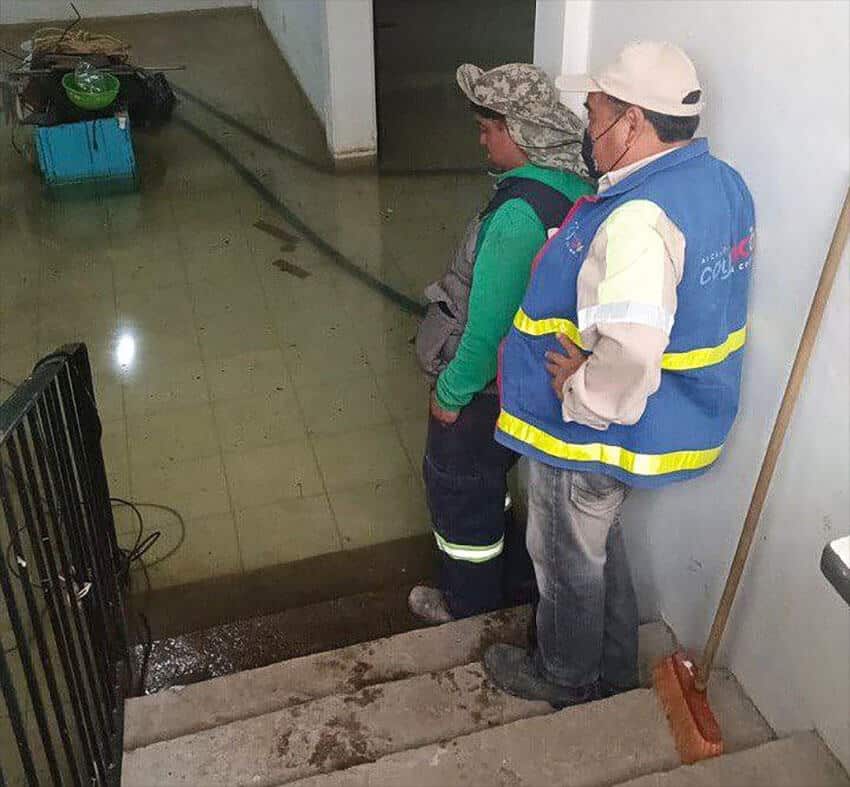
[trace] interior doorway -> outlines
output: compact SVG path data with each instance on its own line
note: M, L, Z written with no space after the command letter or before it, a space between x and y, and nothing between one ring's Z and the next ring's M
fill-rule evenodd
M379 165L383 171L481 169L484 161L470 115L465 109L466 101L456 86L454 74L459 63L472 62L486 69L506 62L532 62L536 0L374 0L375 54Z

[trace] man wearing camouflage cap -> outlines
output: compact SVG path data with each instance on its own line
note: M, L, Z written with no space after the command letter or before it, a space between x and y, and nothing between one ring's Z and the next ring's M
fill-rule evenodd
M540 595L536 618L538 647L533 656L510 645L494 645L484 654L488 676L506 692L562 707L608 696L637 686L638 612L619 515L630 487L656 488L702 475L718 460L738 408L754 228L754 207L741 175L709 153L707 139L693 139L704 101L694 65L682 50L667 42L639 42L626 46L615 61L595 74L558 80L563 89L587 93L586 161L599 179L597 194L578 202L538 259L526 294L500 354L501 406L496 441L529 458L528 548L534 563Z
M417 354L423 369L434 383L423 473L441 567L439 588L417 586L410 592L409 605L414 614L435 623L477 614L517 600L533 586L533 573L521 533L517 536L506 500L506 475L517 459L514 452L495 443L493 436L499 405L495 382L498 349L525 291L532 260L553 228L557 228L575 200L591 190L578 173L585 173L581 157L581 122L559 100L553 81L539 68L526 64L507 64L486 72L468 63L457 70L457 82L469 101L492 167L501 171L487 203L469 222L445 276L426 289L429 306L417 337Z

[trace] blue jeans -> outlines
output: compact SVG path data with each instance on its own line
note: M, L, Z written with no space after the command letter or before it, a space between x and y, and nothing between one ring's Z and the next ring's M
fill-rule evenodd
M608 475L561 470L530 459L528 492L529 506L527 544L535 569L540 597L536 615L538 652L537 660L547 680L576 689L601 678L624 690L638 685L638 609L623 541L619 517L629 487Z

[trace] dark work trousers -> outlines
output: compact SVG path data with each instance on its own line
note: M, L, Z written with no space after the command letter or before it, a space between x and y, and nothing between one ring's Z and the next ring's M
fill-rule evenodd
M495 424L499 413L499 400L495 394L478 394L460 413L456 423L447 426L430 417L423 468L427 500L437 543L440 564L439 581L450 612L458 619L511 605L528 602L535 593L534 571L525 543L525 528L515 524L511 509L505 510L507 474L517 461L518 455L494 441Z

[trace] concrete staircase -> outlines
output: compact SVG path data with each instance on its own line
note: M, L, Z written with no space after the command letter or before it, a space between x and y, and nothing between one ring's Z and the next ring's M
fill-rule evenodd
M500 641L522 642L529 610L520 608L292 660L129 701L126 712L123 787L164 787L175 785L270 787L295 783L304 787L408 787L572 785L628 785L632 787L738 786L745 787L850 787L850 780L817 736L808 732L778 741L730 673L717 673L709 695L725 736L727 755L692 767L681 767L664 717L651 688L643 688L605 700L555 712L545 703L526 702L501 693L487 679L480 661L489 643ZM668 628L654 622L641 628L641 673L647 682L652 664L675 646Z

